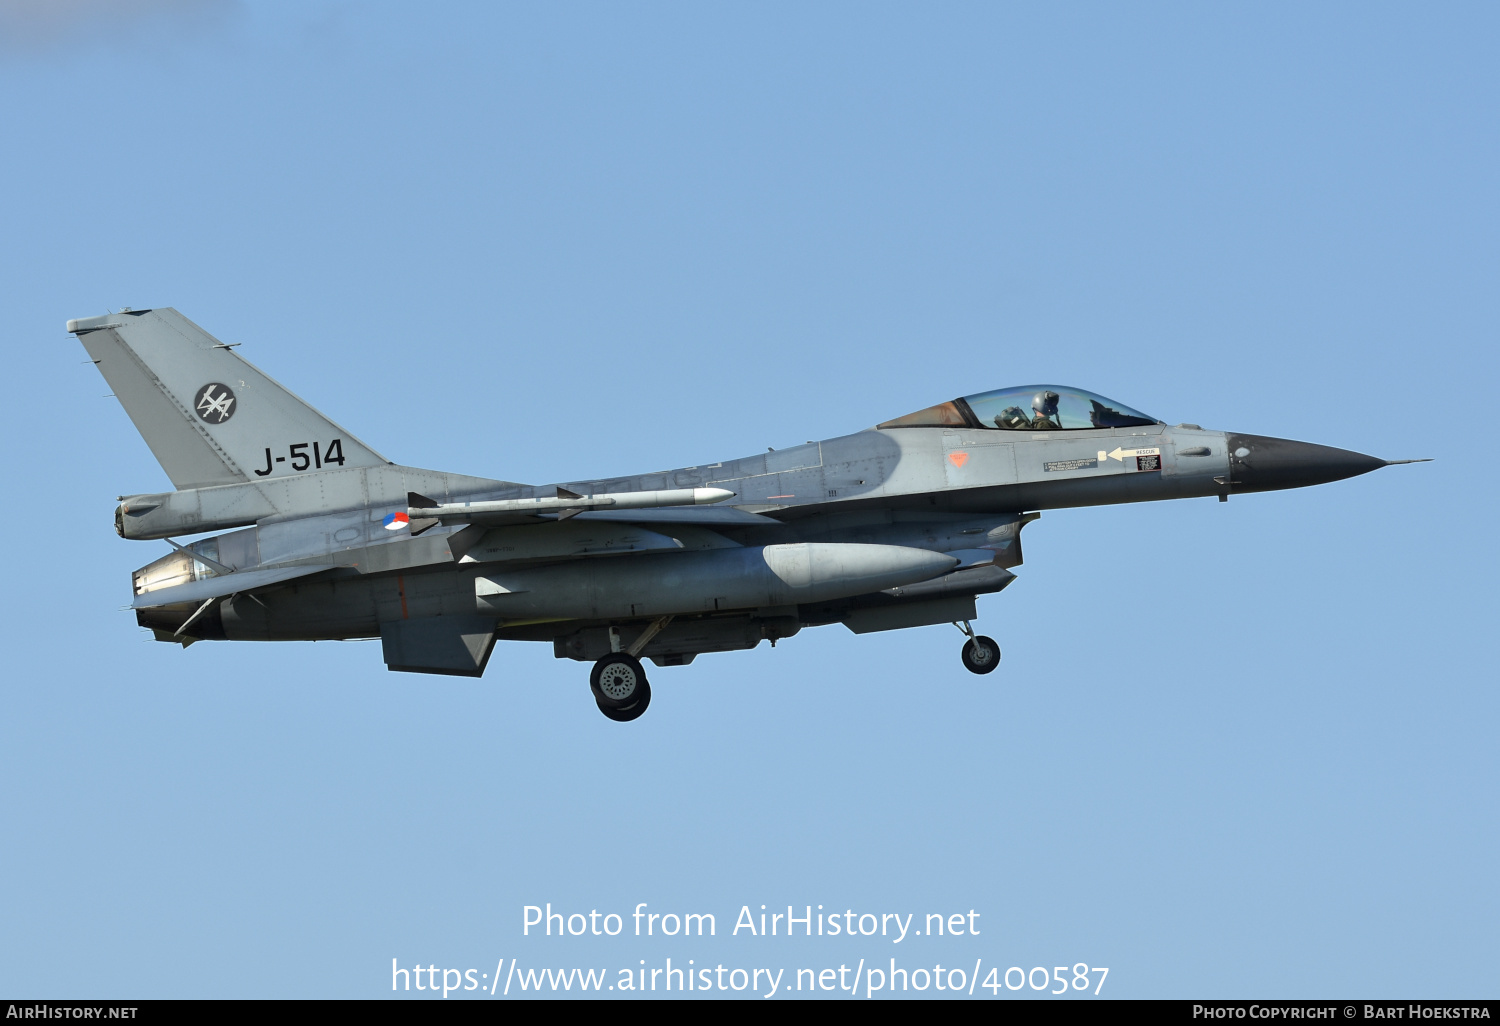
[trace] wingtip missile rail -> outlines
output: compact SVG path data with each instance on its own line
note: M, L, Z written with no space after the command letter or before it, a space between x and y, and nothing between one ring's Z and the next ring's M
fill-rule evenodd
M640 509L700 505L718 503L735 496L735 492L724 488L699 487L695 488L600 494L585 496L560 488L557 496L459 503L440 503L416 493L408 494L408 515L414 524L419 520L432 520L447 523L471 523L551 515L567 517L586 511L613 509Z

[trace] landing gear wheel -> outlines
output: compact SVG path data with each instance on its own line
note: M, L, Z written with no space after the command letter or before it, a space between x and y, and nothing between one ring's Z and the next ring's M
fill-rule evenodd
M962 662L969 671L976 674L990 673L998 667L1001 657L1000 649L997 643L989 637L976 635L964 644L961 651Z
M608 718L617 722L629 722L641 716L649 706L651 699L651 692L648 684L642 683L638 689L639 698L629 708L610 708L599 702L599 709Z
M590 676L590 686L597 703L603 708L622 710L636 705L640 697L649 687L645 673L640 662L626 653L613 653L602 658L596 662Z

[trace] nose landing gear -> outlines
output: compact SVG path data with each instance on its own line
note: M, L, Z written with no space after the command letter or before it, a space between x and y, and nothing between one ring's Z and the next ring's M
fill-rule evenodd
M976 635L969 621L963 621L955 624L969 639L961 648L961 659L966 669L975 674L988 674L998 667L1001 657L1001 652L997 643L989 637Z

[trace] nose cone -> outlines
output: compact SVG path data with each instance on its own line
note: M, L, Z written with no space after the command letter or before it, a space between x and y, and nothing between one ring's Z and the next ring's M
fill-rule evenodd
M1384 460L1356 452L1323 445L1256 435L1230 434L1227 439L1232 487L1235 492L1250 492L1307 486L1335 481L1363 474L1386 465Z

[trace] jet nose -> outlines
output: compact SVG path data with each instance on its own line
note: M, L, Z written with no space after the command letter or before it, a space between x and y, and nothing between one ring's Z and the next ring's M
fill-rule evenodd
M1331 482L1363 474L1386 465L1387 461L1357 452L1316 444L1271 437L1242 434L1228 434L1227 440L1230 468L1229 481L1234 492L1248 492L1299 487Z

